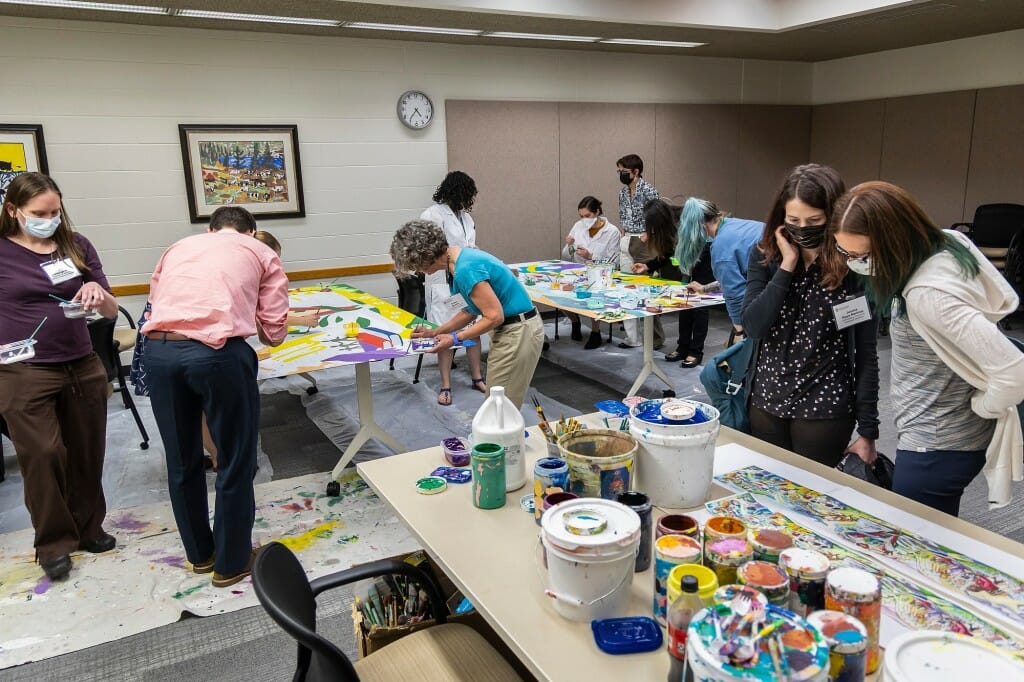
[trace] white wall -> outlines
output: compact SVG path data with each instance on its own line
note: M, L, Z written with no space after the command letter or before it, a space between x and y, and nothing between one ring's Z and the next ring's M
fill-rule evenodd
M97 245L113 284L145 283L164 247L205 227L189 223L177 125L181 123L294 123L298 125L307 217L300 220L269 220L262 223L283 242L286 269L295 270L387 262L391 232L402 222L418 215L447 169L444 112L445 99L500 99L579 101L809 103L811 65L736 60L329 38L1 17L0 122L43 123L51 172L63 189L73 221ZM412 132L400 125L395 116L396 98L409 88L423 89L433 100L439 115L426 131ZM385 275L365 279L363 286L376 294L394 295L393 279Z
M816 63L813 67L813 104L820 104L1013 85L1024 83L1024 29L1006 32Z

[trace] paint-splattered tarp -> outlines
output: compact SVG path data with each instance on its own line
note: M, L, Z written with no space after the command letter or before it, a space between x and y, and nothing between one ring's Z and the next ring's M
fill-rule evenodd
M189 570L168 502L109 512L105 526L118 539L118 549L102 555L74 554L74 567L68 580L52 584L34 562L32 529L0 536L0 669L85 648L176 622L184 610L202 616L228 612L258 604L249 579L225 589L212 588L210 574L198 575ZM360 564L417 549L407 529L353 471L341 479L342 494L337 498L322 495L323 474L315 474L256 486L257 507L254 540L261 545L278 539L295 551L311 579Z
M424 320L372 295L345 284L334 283L327 286L297 288L289 291L290 307L293 312L319 311L319 322L308 330L291 328L288 337L281 345L271 348L254 343L259 360L259 380L350 364L390 359L408 355L412 329L419 324L429 324ZM359 327L356 336L346 334L346 324Z

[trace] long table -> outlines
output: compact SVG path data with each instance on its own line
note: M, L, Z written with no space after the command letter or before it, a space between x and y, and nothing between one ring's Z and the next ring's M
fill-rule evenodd
M682 294L680 282L615 271L612 291L617 294L641 287L650 287L666 291L661 295L673 299L673 304L655 310L646 307L627 309L616 307L614 311L623 313L626 319L642 319L643 339L643 362L639 374L626 396L631 396L637 393L651 374L657 376L670 390L674 390L674 384L665 372L654 363L653 321L656 316L680 311L725 304L723 294ZM553 288L552 282L558 283L568 277L576 278L585 275L586 265L566 261L550 260L514 264L509 266L527 280L526 289L534 303L544 305L600 321L606 321L611 309L604 307L595 309L587 306L588 299L578 299L574 292Z
M414 481L445 461L440 448L432 448L359 464L356 468L369 485L399 516L430 555L451 578L517 656L538 679L559 681L592 679L665 680L669 669L666 650L625 656L609 656L596 649L589 624L571 622L558 615L543 592L545 582L537 562L538 529L531 516L519 509L518 498L531 490L529 485L509 495L503 509L484 511L473 507L469 485L452 485L441 495L426 496L415 493ZM803 471L863 494L894 509L893 515L911 515L918 521L929 521L966 537L972 542L1001 552L1024 565L1024 546L1008 539L840 473L809 460L730 429L722 428L716 445L737 444L757 453L759 464L769 463L785 471ZM634 575L629 612L634 615L651 615L653 594L653 569ZM530 472L536 459L547 455L545 442L535 426L527 439L526 464ZM713 484L709 499L719 499L735 493ZM696 510L655 509L654 516L680 511L703 516L703 507ZM601 427L597 414L581 418L592 427Z

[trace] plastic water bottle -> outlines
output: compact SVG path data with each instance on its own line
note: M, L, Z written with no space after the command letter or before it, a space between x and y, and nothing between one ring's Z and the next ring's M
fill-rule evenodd
M681 593L668 607L667 619L668 641L668 647L670 658L670 670L667 678L668 682L682 682L693 678L686 674L689 672L686 663L686 641L689 624L695 614L704 608L698 593L698 582L696 577L688 575L683 577L681 584Z
M506 492L517 490L526 484L524 421L522 415L512 402L505 397L505 388L500 386L492 386L489 395L475 415L472 424L473 443L496 443L505 446Z

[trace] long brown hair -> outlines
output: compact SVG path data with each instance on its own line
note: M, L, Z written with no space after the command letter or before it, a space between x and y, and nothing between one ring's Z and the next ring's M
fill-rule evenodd
M831 167L814 163L796 166L787 175L777 194L765 224L765 228L758 247L763 256L762 263L780 262L782 258L775 236L775 230L785 222L787 202L795 198L808 205L825 213L827 224L832 218L835 203L845 191L845 185L839 173ZM819 261L823 271L822 284L833 290L842 282L848 271L845 260L840 258L833 245L830 237L827 235L819 253Z
M20 234L22 228L16 216L12 216L7 210L9 206L21 210L35 197L48 192L56 193L61 199L61 223L52 237L57 246L58 254L63 257L69 258L81 272L87 273L91 270L86 264L84 255L74 239L74 231L69 217L63 203L61 191L53 180L47 175L35 171L19 174L10 184L5 195L3 209L0 213L0 237L11 238Z
M948 250L957 261L964 277L975 277L979 271L979 264L969 248L936 226L917 202L906 190L887 182L873 181L859 184L837 201L829 232L834 239L834 233L847 233L867 237L870 241L871 272L868 290L872 299L877 305L886 306L896 299L898 305L897 314L903 315L902 292L908 281L925 260L942 250Z
M646 203L643 210L644 221L650 253L660 258L669 258L674 256L678 239L678 226L682 211L682 207L671 204L663 199L655 199Z

